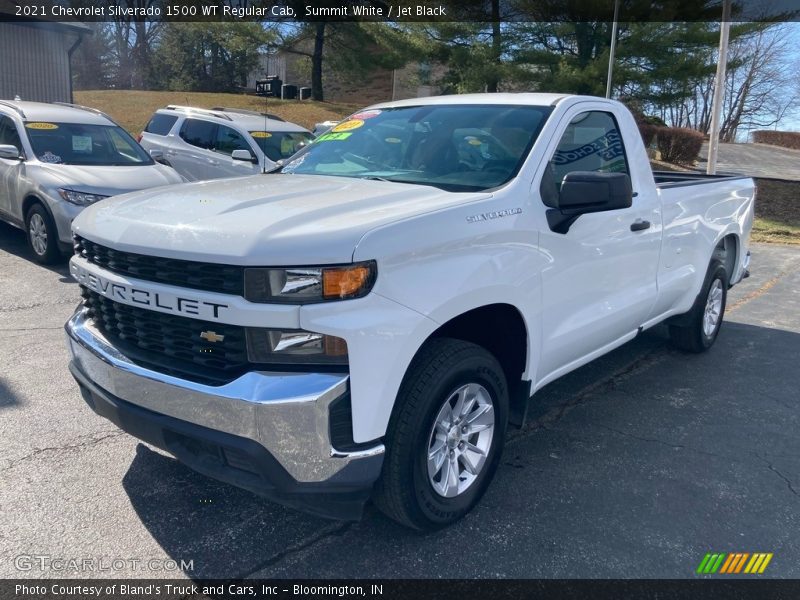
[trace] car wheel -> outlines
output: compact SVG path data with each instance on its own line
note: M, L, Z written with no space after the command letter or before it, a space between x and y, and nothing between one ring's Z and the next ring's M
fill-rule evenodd
M691 310L685 315L687 318L685 324L677 325L670 325L669 330L671 341L676 347L687 352L698 353L706 351L714 344L721 326L726 304L728 284L728 275L725 268L719 260L713 260L710 265L701 292L698 296Z
M29 246L34 255L35 260L43 264L52 264L61 258L61 253L58 244L58 235L54 222L45 208L37 202L28 211L26 217L26 232Z
M412 362L402 384L385 439L386 453L382 474L376 488L375 503L389 517L405 525L422 530L438 529L454 522L464 516L477 504L493 477L503 448L508 414L508 393L504 373L496 358L480 346L459 340L440 338L426 343Z

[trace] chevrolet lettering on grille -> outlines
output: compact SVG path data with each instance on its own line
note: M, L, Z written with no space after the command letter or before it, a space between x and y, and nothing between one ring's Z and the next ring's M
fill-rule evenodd
M114 282L83 267L71 261L70 270L73 277L80 284L88 289L112 300L135 306L140 306L181 315L218 319L222 310L229 308L227 304L213 302L192 298L164 294L137 286L125 283ZM209 341L223 341L217 339Z

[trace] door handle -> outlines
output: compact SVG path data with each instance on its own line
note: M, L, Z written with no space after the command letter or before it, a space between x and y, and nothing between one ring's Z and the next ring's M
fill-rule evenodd
M630 230L634 232L649 229L651 226L651 222L644 220L638 219L630 225Z

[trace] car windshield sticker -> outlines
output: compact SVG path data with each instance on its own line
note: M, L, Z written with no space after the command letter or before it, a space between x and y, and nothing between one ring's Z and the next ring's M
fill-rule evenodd
M40 157L40 161L47 163L57 164L62 162L62 158L59 156L49 151L45 151Z
M465 139L467 143L474 146L478 146L482 145L482 144L481 140L473 136L466 136Z
M398 144L403 142L400 138L392 137L387 137L386 139L385 137L385 142L393 144Z
M596 154L606 161L610 161L623 155L623 148L620 133L615 129L611 129L607 133L584 145L568 150L560 150L555 152L552 162L556 165L562 165L572 163Z
M378 116L383 111L375 109L373 110L369 110L360 112L352 115L348 120L366 120Z
M336 133L341 132L345 132L353 130L362 127L364 123L364 121L360 119L352 119L344 122L334 127L331 131Z
M80 153L92 153L92 140L91 136L86 136L72 135L72 151Z
M29 123L25 123L25 127L29 129L44 130L54 130L58 129L58 125L53 123L41 122L33 122Z
M351 132L343 132L339 133L328 133L324 134L316 139L317 142L328 141L340 141L345 140L351 136Z
M268 132L262 131L254 131L250 133L253 138L268 138L272 137L272 134Z

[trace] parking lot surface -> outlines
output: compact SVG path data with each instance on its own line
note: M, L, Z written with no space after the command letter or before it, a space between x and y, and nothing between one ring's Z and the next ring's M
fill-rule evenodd
M714 348L704 356L685 355L671 348L661 326L545 388L534 399L531 419L523 430L511 429L498 475L480 505L460 523L439 533L421 534L399 527L369 506L360 523L341 523L311 517L201 476L125 434L89 410L69 374L62 327L78 301L78 287L68 278L66 265L46 269L30 261L22 232L0 225L0 577L458 577L690 577L706 552L774 552L774 558L763 576L800 577L800 410L800 248L758 245L753 248L752 277L730 291L725 324ZM129 566L97 572L43 569L18 559L30 555L69 559L192 561L193 570L184 574Z

